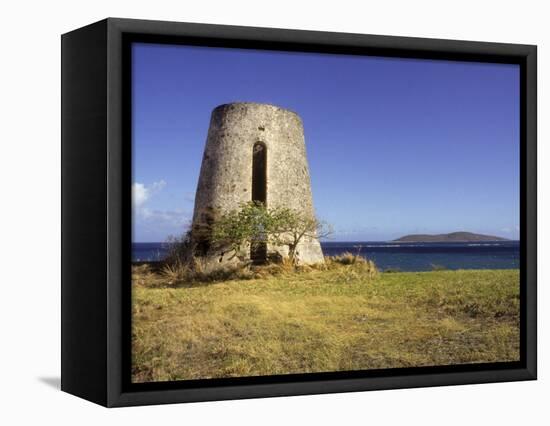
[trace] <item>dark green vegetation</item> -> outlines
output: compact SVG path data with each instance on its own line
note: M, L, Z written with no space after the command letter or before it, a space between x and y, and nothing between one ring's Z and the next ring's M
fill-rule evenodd
M263 202L250 202L243 204L237 209L228 212L220 216L211 224L193 228L190 240L201 241L221 255L230 254L230 259L236 257L241 260L245 260L249 254L251 245L270 244L277 246L286 246L288 250L288 257L292 263L297 263L296 252L299 243L308 238L319 238L327 236L331 233L331 229L325 224L317 219L285 207L268 208Z
M492 241L508 241L507 239L495 236L486 235L467 232L452 232L454 233L442 234L417 234L407 235L393 241L398 242L469 242Z
M439 271L416 273L377 273L372 264L347 255L337 261L331 260L322 268L302 268L298 271L286 265L274 265L248 271L241 279L226 279L239 276L234 272L218 281L204 282L204 277L190 276L184 271L156 271L146 265L133 268L133 328L132 339L133 359L132 378L137 382L333 371L519 360L519 274L517 270Z

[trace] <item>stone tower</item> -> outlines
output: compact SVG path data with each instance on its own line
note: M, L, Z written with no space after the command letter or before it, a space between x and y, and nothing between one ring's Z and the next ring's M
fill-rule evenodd
M286 207L314 217L314 211L302 121L296 113L269 104L249 103L232 103L218 106L213 110L201 167L195 201L192 230L195 235L199 235L198 229L206 229L215 220L215 216L239 208L243 202L258 201L265 203L268 208ZM305 239L297 246L297 261L302 264L324 262L323 254L317 237ZM194 241L195 253L216 264L228 262L230 256L212 252L207 241ZM288 247L263 246L250 249L252 258L278 254L283 257L288 256Z

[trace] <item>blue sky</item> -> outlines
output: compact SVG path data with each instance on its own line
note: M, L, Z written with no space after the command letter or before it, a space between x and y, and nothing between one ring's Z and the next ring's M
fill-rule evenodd
M194 198L211 111L219 104L238 101L271 103L297 112L303 120L315 207L318 217L334 225L334 241L387 240L411 233L477 232L517 239L519 235L519 69L517 65L280 52L147 44L133 45L133 164L134 242L156 242L184 232L192 216Z

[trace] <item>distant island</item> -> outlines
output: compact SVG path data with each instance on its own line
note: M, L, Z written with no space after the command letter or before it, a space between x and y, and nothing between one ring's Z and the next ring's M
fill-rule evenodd
M397 242L469 242L492 241L508 241L508 239L500 237L466 232L452 232L454 233L442 234L413 234L404 236L392 241Z

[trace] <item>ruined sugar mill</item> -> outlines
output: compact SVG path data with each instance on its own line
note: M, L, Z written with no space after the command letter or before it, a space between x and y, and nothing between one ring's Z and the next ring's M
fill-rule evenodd
M212 113L196 192L191 235L193 255L202 257L208 264L225 264L231 261L230 255L217 253L210 246L203 230L210 228L217 215L237 209L244 203L252 201L264 203L268 208L287 207L314 218L314 211L302 121L296 113L273 105L241 102L221 105L215 108ZM297 245L296 258L301 265L323 262L324 258L318 238L306 237ZM248 249L248 258L260 263L269 256L275 254L283 258L288 256L288 247L265 245Z

